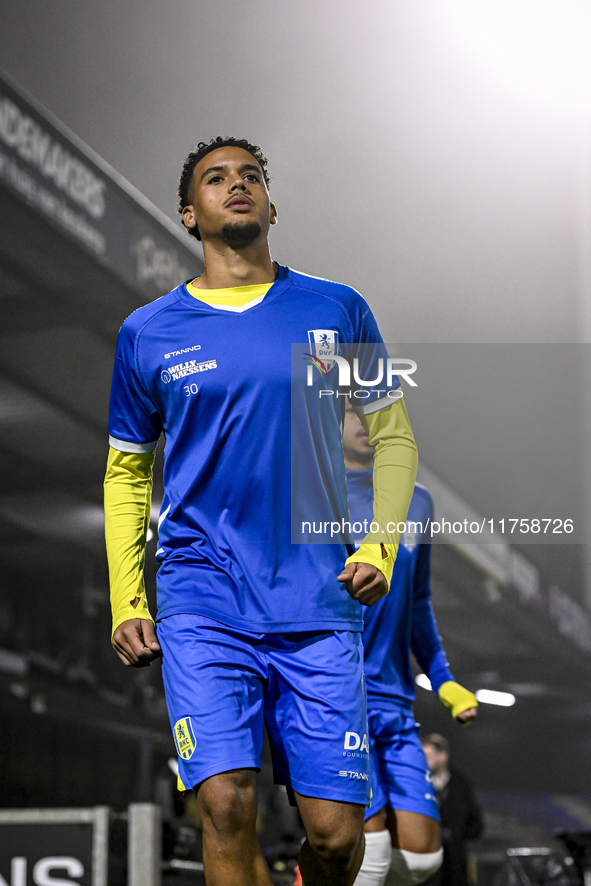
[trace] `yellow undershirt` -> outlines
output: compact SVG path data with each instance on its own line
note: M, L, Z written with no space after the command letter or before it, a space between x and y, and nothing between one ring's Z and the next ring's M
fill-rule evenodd
M368 415L358 414L362 424L368 435L368 442L374 449L373 480L374 503L373 518L384 531L376 536L370 532L364 539L356 553L347 559L346 563L359 562L372 564L383 573L390 584L400 536L399 526L406 520L414 488L418 458L417 449L403 398Z
M187 290L195 298L211 306L241 312L261 302L273 284L269 283L219 289L198 289L191 280L187 285Z

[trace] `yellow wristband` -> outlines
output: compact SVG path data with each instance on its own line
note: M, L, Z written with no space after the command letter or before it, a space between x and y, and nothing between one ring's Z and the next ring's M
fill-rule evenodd
M460 714L472 708L476 708L478 703L474 694L454 681L447 681L441 685L438 691L438 698L450 709L454 720Z

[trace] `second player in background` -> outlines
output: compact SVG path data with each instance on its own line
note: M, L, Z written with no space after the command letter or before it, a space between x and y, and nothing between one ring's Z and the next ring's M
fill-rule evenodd
M413 712L415 693L410 657L411 651L442 702L450 708L453 716L459 723L468 724L477 714L476 697L454 680L442 646L430 600L430 565L431 547L423 532L433 514L432 498L427 489L416 483L406 523L410 530L402 534L389 594L372 607L365 609L363 634L367 696L372 804L366 811L365 833L366 847L364 859L355 886L383 886L391 868L395 883L404 886L421 883L437 871L443 861L438 804ZM351 524L372 520L373 494L373 451L364 428L352 408L347 406L343 435ZM356 752L352 741L349 752L353 757Z

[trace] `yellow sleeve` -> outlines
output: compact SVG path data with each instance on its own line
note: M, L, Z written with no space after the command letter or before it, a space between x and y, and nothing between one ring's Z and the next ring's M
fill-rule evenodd
M475 695L455 681L446 681L440 687L438 691L438 698L451 710L454 720L460 714L472 708L478 708L478 702Z
M381 570L390 584L400 536L398 525L405 522L413 493L418 461L417 449L404 402L402 398L389 405L367 415L358 415L368 435L368 443L375 448L373 475L373 491L374 497L373 520L379 527L378 532L370 532L365 538L356 553L347 559L346 563L355 562L369 563ZM385 548L388 557L383 558L381 543Z
M153 620L148 608L144 586L143 573L146 537L150 516L154 451L142 453L129 453L110 448L104 484L105 531L113 622L113 631L124 621L134 618ZM136 597L140 600L136 607L132 605Z

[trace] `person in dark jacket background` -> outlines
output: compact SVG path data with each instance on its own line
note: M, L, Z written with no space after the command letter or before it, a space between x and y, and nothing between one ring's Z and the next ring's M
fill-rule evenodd
M436 733L421 737L421 741L429 767L439 804L441 820L441 834L444 853L442 865L438 872L425 882L424 886L468 886L467 857L465 841L475 839L482 835L483 825L481 810L474 797L472 787L467 778L457 769L449 764L449 744L444 737Z

